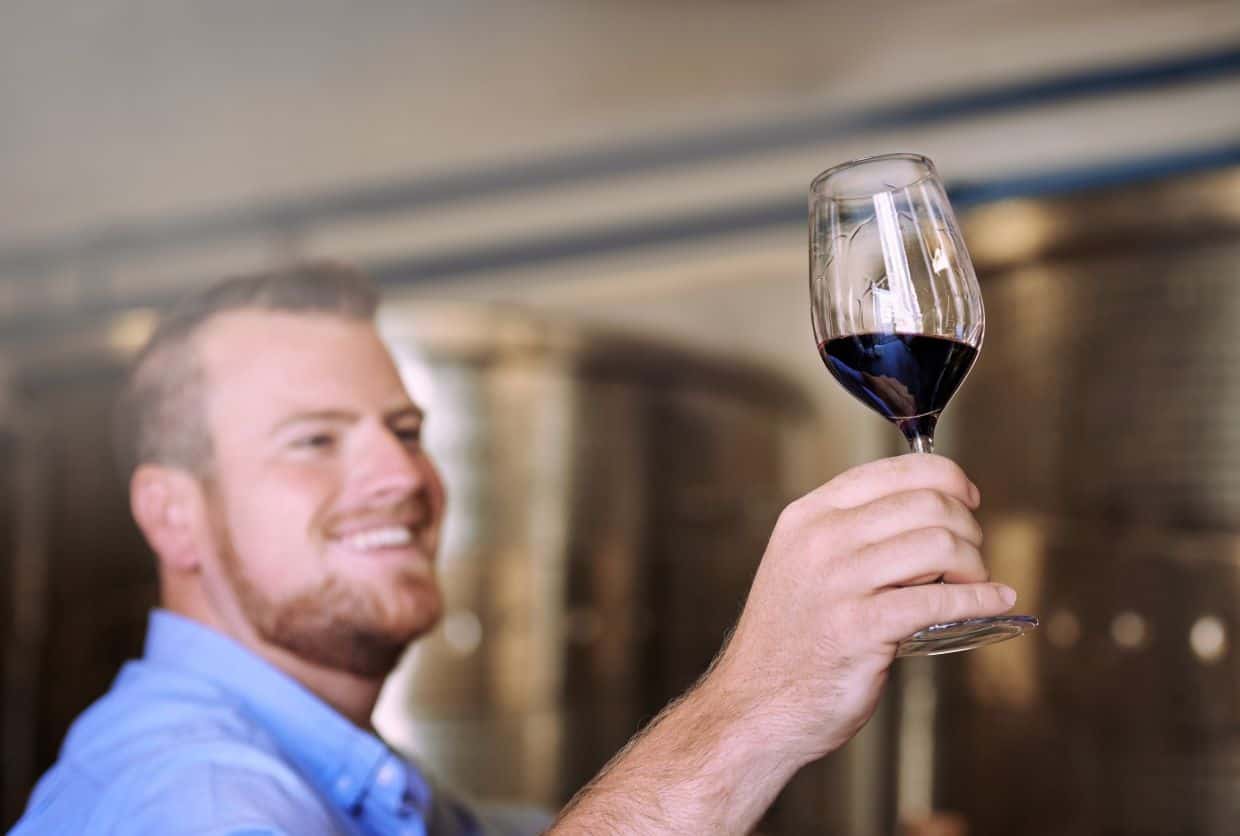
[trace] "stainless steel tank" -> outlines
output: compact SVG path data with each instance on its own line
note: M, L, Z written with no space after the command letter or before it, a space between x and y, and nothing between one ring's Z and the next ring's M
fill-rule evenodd
M147 612L157 599L155 564L130 518L127 498L112 458L110 407L120 382L126 347L114 347L107 328L82 328L43 343L10 350L0 393L0 430L4 497L3 548L0 552L0 589L5 593L0 624L5 674L0 692L0 780L5 824L15 821L37 776L54 760L64 733L76 715L107 688L124 659L140 655Z
M978 260L987 310L987 339L978 364L943 423L943 450L963 463L984 492L983 520L992 572L1021 590L1020 611L1041 615L1044 628L1019 641L935 661L938 714L933 756L935 805L964 813L973 836L1234 834L1240 831L1240 661L1234 644L1240 628L1240 335L1240 169L1191 178L1153 182L1072 197L1000 204L970 213L965 232Z
M663 346L476 308L422 307L414 304L388 308L384 324L418 396L430 403L426 442L451 488L441 571L450 605L441 629L411 652L384 694L376 720L387 737L436 766L452 781L482 795L534 800L555 808L588 780L645 721L704 672L738 613L781 506L814 483L818 440L813 415L804 395L772 373ZM770 832L798 833L842 814L827 808L825 766L802 780L814 790L785 798L769 819Z

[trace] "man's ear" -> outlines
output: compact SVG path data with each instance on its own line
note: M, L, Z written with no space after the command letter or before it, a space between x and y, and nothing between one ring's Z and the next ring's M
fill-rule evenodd
M206 543L205 512L201 485L197 478L184 470L144 463L136 469L130 481L130 503L133 517L164 567L174 572L191 573L199 570Z

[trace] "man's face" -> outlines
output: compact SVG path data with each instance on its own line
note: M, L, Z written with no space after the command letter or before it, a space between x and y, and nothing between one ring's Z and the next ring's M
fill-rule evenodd
M207 424L213 446L211 472L206 482L219 584L261 638L316 663L368 676L385 675L409 641L430 629L441 615L442 603L433 565L444 506L443 485L420 443L422 413L407 395L391 358L371 324L338 317L267 312L239 312L220 316L206 325L195 341L205 373Z

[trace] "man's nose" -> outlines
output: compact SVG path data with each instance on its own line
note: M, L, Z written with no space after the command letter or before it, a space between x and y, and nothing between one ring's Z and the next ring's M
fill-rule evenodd
M385 428L374 433L368 441L356 474L359 487L369 498L380 501L400 501L424 488L427 483L428 475L425 471L424 457L416 455L390 431Z

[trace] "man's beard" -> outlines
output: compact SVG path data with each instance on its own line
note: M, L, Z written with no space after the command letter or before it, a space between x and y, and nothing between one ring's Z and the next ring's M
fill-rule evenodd
M217 539L221 561L246 618L264 641L289 651L303 660L366 678L381 678L392 670L409 643L432 628L440 616L442 606L436 580L422 570L407 570L392 580L393 587L425 588L418 601L396 610L399 605L337 575L327 575L319 583L283 600L275 600L251 582L235 549L226 525L217 519Z

